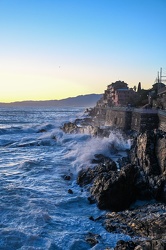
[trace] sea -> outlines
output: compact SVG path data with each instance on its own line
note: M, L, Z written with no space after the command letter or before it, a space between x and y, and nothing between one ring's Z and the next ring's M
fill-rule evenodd
M84 107L69 107L63 108L51 107L47 108L43 107L1 107L0 110L0 250L83 250L92 249L101 250L114 248L118 240L130 240L129 236L121 234L111 234L105 230L100 220L94 221L90 219L91 215L95 219L107 212L99 210L96 204L90 204L88 200L88 190L82 188L77 185L77 177L78 173L81 169L93 166L91 162L95 154L103 154L111 157L116 160L125 150L130 148L130 141L123 138L121 134L117 132L112 132L108 138L97 138L87 133L81 134L67 134L62 131L62 127L65 122L73 121L78 118L83 118L87 115ZM85 240L89 234L94 235L99 235L97 239L98 243L93 246ZM69 180L65 180L64 176L71 176ZM112 146L117 149L116 152L111 150Z

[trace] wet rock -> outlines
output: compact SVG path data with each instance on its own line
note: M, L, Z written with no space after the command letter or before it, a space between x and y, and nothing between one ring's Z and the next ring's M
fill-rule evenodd
M98 175L95 179L91 188L91 192L92 196L96 199L98 207L101 209L109 209L114 211L118 211L123 210L129 207L129 206L135 199L135 189L134 187L135 179L137 172L137 168L133 165L127 165L119 171L115 171L105 172L99 173Z
M158 175L163 174L166 170L166 133L161 131L155 131L151 130L153 131L148 131L144 133L137 136L130 151L130 154L131 162L139 165L147 175Z
M166 248L166 240L143 240L145 241L136 242L136 244L138 244L136 248L133 250L165 250Z
M68 193L71 194L73 194L73 191L70 189L68 189Z
M94 217L92 216L90 216L89 219L93 221L95 221Z
M119 242L118 240L116 247L115 246L114 250L135 250L136 245L137 246L134 242L130 241L124 242L126 241L121 240Z
M71 180L71 176L69 175L65 175L64 177L63 175L64 180Z
M102 163L102 164L109 167L109 169L113 170L114 171L118 170L117 169L116 163L114 161L113 162L111 158L107 157L102 154L95 154L93 160L92 158L92 163L96 164L100 164Z
M75 123L69 122L67 123L65 123L62 128L62 130L66 133L76 133L78 131L78 127Z
M96 158L98 163L99 161L99 164L92 168L85 169L79 172L77 179L77 183L81 186L84 186L93 182L94 179L101 173L108 173L108 172L117 170L117 168L116 163L109 158L102 155L96 155L95 160Z
M146 131L148 132L139 135L136 140L131 151L131 161L139 165L147 175L159 175L161 172L160 166L159 165L157 156L155 152L156 152L156 144L157 139L156 134L152 131Z
M116 247L115 246L114 250L165 250L166 248L166 241L162 240L152 240L136 241L128 241L126 242L122 240L120 240L119 242L118 240Z
M121 160L121 167L120 171L117 171L117 165L110 159L100 154L94 156L92 163L98 163L98 165L92 168L89 168L80 172L77 179L77 183L81 186L91 185L90 190L100 209L109 209L115 211L126 210L135 199L146 200L157 199L155 200L166 202L166 173L165 169L166 159L166 151L165 147L166 139L165 133L149 131L139 135L134 142L129 156ZM161 149L162 153L159 157L159 144ZM131 162L131 164L124 165L128 162Z
M91 233L87 233L89 234L86 236L86 242L88 242L91 246L95 246L98 242L98 238L100 238L100 235Z
M92 197L88 197L88 200L90 204L92 204L96 203L95 199Z
M140 199L149 199L153 198L160 201L166 202L166 145L166 133L159 131L149 131L142 134L138 135L133 144L132 148L130 152L130 158L132 163L138 165L139 171L136 182L137 198Z
M121 233L126 234L134 238L135 237L148 237L148 239L159 239L166 240L166 205L161 203L156 203L154 204L149 204L133 209L120 212L111 212L106 214L104 222L104 227L105 225L106 230L112 233Z
M45 129L41 129L36 132L41 133L47 132L47 130Z
M124 166L130 163L130 159L128 155L124 157L118 159L118 161L117 161L120 169ZM126 150L127 154L129 151Z
M161 137L158 138L156 148L156 154L160 168L162 174L163 173L166 171L166 137L163 135L162 139Z

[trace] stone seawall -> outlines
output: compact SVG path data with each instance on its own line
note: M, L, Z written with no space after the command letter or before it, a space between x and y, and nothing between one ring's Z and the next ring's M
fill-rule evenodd
M115 107L111 108L95 108L94 110L95 115L91 114L94 118L95 125L99 126L103 126L104 125L122 129L123 130L134 130L138 132L144 132L147 130L159 129L165 132L166 132L166 111L161 111L150 109L132 109L125 107Z
M114 109L108 109L106 113L105 121L105 125L111 126L119 128L123 130L130 130L131 128L131 122L132 116L132 112L128 110Z
M158 129L159 124L159 120L158 113L156 110L151 110L139 109L135 109L132 113L131 125L131 129L140 132L146 132L144 131L149 130Z

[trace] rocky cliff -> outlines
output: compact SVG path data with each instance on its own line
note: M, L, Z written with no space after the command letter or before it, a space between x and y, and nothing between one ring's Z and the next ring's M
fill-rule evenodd
M103 224L107 230L113 233L124 233L130 235L132 240L131 242L124 242L120 241L115 248L116 250L121 249L135 250L133 249L155 250L166 249L166 216L166 157L166 132L154 129L156 130L149 130L143 133L131 134L133 142L130 150L128 156L119 160L119 169L113 160L102 155L95 155L92 161L95 165L93 168L91 167L81 171L78 175L77 182L80 186L88 190L90 195L88 199L90 203L96 202L99 208L111 211L101 218L96 219L91 217L94 221L99 219L103 220ZM73 123L64 124L63 130L70 133L83 132L88 131L94 136L109 136L109 128L106 129L96 126L92 117L82 121L76 121ZM136 205L138 200L140 205Z
M166 249L166 166L166 133L159 131L149 131L137 136L134 141L128 157L120 161L120 169L118 170L115 163L107 157L99 155L95 156L94 162L98 163L94 168L90 168L83 170L79 173L77 181L80 186L88 187L90 193L89 202L96 202L100 209L111 210L102 218L100 218L103 222L104 227L111 233L123 233L131 236L132 242L119 242L115 248L116 250L120 249L133 250L135 249L154 250ZM138 200L140 205L136 205Z
M90 191L92 196L96 201L100 209L109 209L114 211L118 211L126 209L136 200L149 200L154 199L159 201L166 202L166 133L159 131L152 131L136 136L129 154L129 157L122 161L120 171L115 167L115 163L110 159L103 157L101 162L93 169L89 168L80 172L78 178L78 183L82 186L91 183L91 187Z

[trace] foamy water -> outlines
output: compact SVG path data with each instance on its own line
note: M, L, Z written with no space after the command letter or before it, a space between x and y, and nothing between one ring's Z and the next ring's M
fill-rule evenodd
M78 172L81 168L89 166L94 154L99 153L103 153L109 156L113 156L112 146L123 153L123 150L130 147L130 142L124 140L120 134L112 133L109 138L93 138L87 134L64 134L60 128L64 122L72 121L76 118L83 116L84 109L75 108L71 109L63 109L51 108L47 109L11 108L1 108L0 111L0 215L0 249L5 250L31 250L35 249L46 250L62 250L95 249L99 250L114 247L118 239L129 239L129 236L108 233L102 226L100 221L96 222L89 220L90 215L96 218L106 212L98 210L95 204L90 205L87 199L87 193L76 184L76 177ZM88 233L99 234L98 243L93 247L88 244L85 240ZM71 180L67 181L62 177L65 175L71 175ZM67 193L70 188L74 194Z

